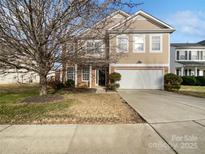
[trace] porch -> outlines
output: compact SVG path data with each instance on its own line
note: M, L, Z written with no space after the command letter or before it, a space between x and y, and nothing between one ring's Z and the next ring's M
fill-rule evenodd
M62 71L61 76L61 81L64 82L68 80L73 80L75 83L75 87L86 88L95 88L99 86L105 86L107 82L108 68L108 66L102 66L84 65L79 65L75 64L74 66L67 66L65 72Z
M181 64L181 66L177 67L176 68L175 73L180 76L205 76L205 62L203 61L179 61L181 62L177 62Z
M182 66L184 67L180 67L176 68L176 74L180 76L205 76L205 65L204 67L194 66L190 67L192 66Z

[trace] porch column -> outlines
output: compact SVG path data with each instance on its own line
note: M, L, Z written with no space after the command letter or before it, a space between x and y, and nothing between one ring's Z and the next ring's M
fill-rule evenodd
M90 64L89 69L89 88L93 87L92 86L92 66Z
M182 65L181 70L181 76L184 76L184 67Z
M187 69L187 76L191 76L190 71L189 73L189 69Z
M75 87L77 87L77 78L78 74L77 71L78 73L77 68L77 64L75 64Z
M197 78L198 74L197 76L198 70L197 72L197 67L195 67L195 75Z

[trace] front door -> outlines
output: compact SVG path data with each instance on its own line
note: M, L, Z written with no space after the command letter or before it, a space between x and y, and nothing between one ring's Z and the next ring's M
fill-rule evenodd
M105 86L105 71L103 70L99 70L99 85L101 86Z
M96 84L100 86L105 86L105 71L101 69L97 69L96 72Z

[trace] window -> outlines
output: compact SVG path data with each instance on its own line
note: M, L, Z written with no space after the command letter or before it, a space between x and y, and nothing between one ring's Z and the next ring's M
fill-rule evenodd
M176 73L179 77L181 74L180 69L176 69Z
M189 71L189 76L191 76L192 72L190 68Z
M151 42L150 40L151 44L150 47L151 45L151 52L162 52L162 35L151 35Z
M188 71L189 70L185 69L185 76L188 76Z
M205 52L204 50L202 54L203 60L205 60Z
M204 56L203 53L204 55L203 51L198 51L198 56L199 60L205 60L203 57Z
M145 46L145 36L143 35L134 35L133 38L133 43L134 41L133 48L133 52L141 53L145 52L145 48L144 50Z
M117 36L117 52L128 52L128 36L126 35L121 35Z
M85 81L89 81L89 75L90 77L89 71L90 73L89 68L89 66L85 66L84 68L83 66L82 73L82 80Z
M179 60L179 58L180 54L179 56L180 51L177 51L177 59L175 60Z
M187 60L188 56L187 58L188 54L187 56L187 51L178 51L178 59L176 60Z
M96 53L97 54L102 52L104 47L104 45L102 40L90 40L88 41L87 42L87 48L86 46L87 50L87 53L91 54Z
M188 51L185 51L185 60L188 60Z
M189 51L189 60L191 60L191 51Z
M66 45L66 49L68 53L74 53L75 51L75 44L69 43Z
M67 70L67 78L68 80L72 80L75 81L75 72L74 67L68 67Z
M194 51L192 51L191 54L191 60L198 60L198 52Z

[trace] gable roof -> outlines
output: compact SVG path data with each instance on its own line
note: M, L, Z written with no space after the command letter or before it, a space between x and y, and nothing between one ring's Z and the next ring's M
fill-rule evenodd
M172 31L172 32L176 30L173 28L173 27L157 18L145 12L145 11L140 10L134 14L123 21L124 22L119 23L116 25L110 28L109 30L111 30L129 21L133 19L139 15L145 16L146 17L157 23L158 23L163 26Z
M197 43L172 43L171 46L179 49L190 48L190 49L193 48L195 49L196 48L204 49L205 47L205 45L204 45Z
M104 21L108 20L108 19L113 17L118 14L122 14L123 16L127 18L130 17L130 14L127 13L121 10L119 10L112 12L112 13L103 19L97 22L89 28L83 31L82 30L82 34L81 32L80 35L84 34L90 30L94 27L103 22Z

